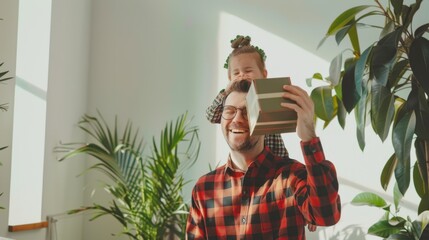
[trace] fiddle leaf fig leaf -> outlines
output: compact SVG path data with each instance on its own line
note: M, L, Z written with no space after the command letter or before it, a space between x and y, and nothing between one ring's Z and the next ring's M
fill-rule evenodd
M395 25L394 21L389 20L385 26L384 27L380 34L380 39L381 39L387 35L388 34L394 31L395 29Z
M357 28L356 24L353 24L348 32L349 38L353 48L355 54L359 54L361 53Z
M398 184L395 184L394 187L393 192L393 196L396 213L399 209L399 204L403 197L403 195L400 191L398 187Z
M398 159L397 164L395 171L395 175L398 186L402 194L404 194L408 188L410 181L410 151L416 123L416 119L414 111L413 111L406 114L397 124L393 129L392 140L393 145L395 153Z
M426 193L421 199L421 200L418 207L418 213L422 213L426 211L426 212L429 211L429 201L426 200L429 199L429 193ZM428 221L428 219L425 220Z
M338 55L331 61L329 71L329 79L333 86L336 86L339 82L341 76L342 60L342 53L341 53Z
M380 177L380 181L382 188L386 191L392 176L394 172L395 167L397 162L397 159L395 153L393 153L386 163L383 169Z
M394 9L395 16L397 17L401 14L402 10L403 0L390 0L391 3Z
M334 35L334 34L345 26L353 19L354 19L357 14L371 6L369 5L360 5L362 6L357 6L349 9L340 14L332 23L329 28L325 36L329 36Z
M395 111L394 104L395 99L393 94L391 93L389 89L379 84L375 81L372 81L371 96L372 94L371 103L371 115L373 127L374 131L378 134L381 140L383 141L387 138L394 115Z
M398 83L402 78L403 76L407 71L409 67L408 65L409 63L408 59L404 59L395 63L388 78L388 86L391 87L398 87Z
M337 118L340 125L344 130L345 127L345 121L347 114L347 112L341 100L335 94L334 98L337 103Z
M414 180L416 191L421 197L425 194L428 194L429 192L428 174L428 171L426 162L427 160L425 156L426 156L428 150L429 144L421 138L417 137L414 143L415 148L417 161L414 168ZM417 170L416 168L417 165Z
M415 36L413 37L418 38L422 37L425 32L428 32L429 28L429 23L427 23L419 27L415 30Z
M335 110L334 108L334 104L332 94L332 90L330 86L322 86L314 89L311 93L311 97L315 105L315 110L316 116L325 121L329 121L333 119Z
M414 235L418 237L420 239L422 233L424 229L425 229L429 222L429 211L424 211L420 213L416 220L412 222L413 229L415 230L415 234Z
M416 112L416 130L415 132L418 137L424 140L429 141L429 102L426 98L424 91L420 88L418 88L416 100L418 105L418 109Z
M354 111L355 115L356 125L356 133L360 149L363 151L365 147L365 129L366 125L367 107L367 89L364 89L364 90L361 97L356 106Z
M384 208L388 206L387 202L381 197L378 195L374 193L368 192L363 192L358 194L352 199L351 204L357 206L363 206L363 205L375 207L380 208Z
M397 51L398 42L402 32L402 28L399 28L393 32L388 34L380 40L374 48L372 52L371 65L372 71L374 75L375 80L380 84L384 86L386 85L390 71L394 62Z
M358 92L354 76L355 68L355 63L348 68L346 70L343 77L342 82L342 100L346 109L349 113L353 110L355 106L361 97L359 93ZM361 86L358 87L361 88Z
M362 84L365 71L370 54L373 48L373 46L370 46L365 50L357 61L354 73L355 83L356 88L356 92L360 97L362 94L362 88L365 86Z
M314 73L312 77L311 78L307 78L306 81L307 86L310 87L312 86L312 80L314 79L318 80L322 80L323 82L323 76L319 73Z
M411 67L413 73L420 85L429 96L429 41L425 38L421 37L414 40L410 47L409 59Z
M378 236L384 238L386 238L393 234L400 232L400 231L402 228L402 226L398 225L393 226L389 224L390 223L386 220L381 220L374 224L368 229L368 233L372 235Z
M413 176L414 186L417 193L420 197L421 198L423 197L425 192L425 188L421 172L420 173L419 165L420 164L416 163L413 168Z

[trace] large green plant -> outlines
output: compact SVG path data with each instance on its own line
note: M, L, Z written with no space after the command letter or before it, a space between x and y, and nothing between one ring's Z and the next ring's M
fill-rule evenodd
M374 0L375 5L356 6L345 11L334 20L328 30L325 39L330 36L334 36L338 44L348 36L352 47L349 51L345 50L332 60L329 71L329 76L324 78L319 74L314 74L313 79L324 80L328 85L314 88L311 95L315 103L317 117L325 121L325 127L336 117L343 128L348 114L353 110L357 125L356 133L360 148L363 150L365 146L365 124L369 121L375 133L384 141L391 130L392 142L395 151L387 161L381 175L381 186L386 190L392 175L394 175L401 194L405 194L410 184L411 173L413 173L414 186L421 199L418 210L419 213L429 209L429 92L429 40L424 36L428 31L429 23L418 26L413 26L413 20L420 7L422 0L418 0L409 6L404 4L402 0L390 0L384 7L378 0ZM361 51L359 35L357 29L361 26L379 29L379 37L372 42L365 50ZM415 164L411 163L411 150L413 140L417 159ZM363 23L371 18L382 20L380 25Z
M97 213L91 220L104 215L111 215L123 225L123 234L127 235L132 239L162 239L168 236L175 236L183 238L188 209L182 197L182 188L186 183L183 176L184 171L194 163L198 155L200 144L198 137L198 128L189 126L185 113L174 122L167 123L164 129L161 133L159 143L154 138L150 156L143 155L143 142L129 122L120 136L116 119L113 127L109 127L100 114L100 118L85 115L79 123L79 127L93 138L93 142L77 146L73 144L63 144L56 148L57 152L67 152L60 160L66 159L82 154L94 157L98 161L88 169L98 169L112 181L106 182L105 189L114 198L108 206L97 204L70 212L74 213L87 210L93 210Z
M424 233L424 229L428 226L429 220L429 211L427 210L420 213L416 220L412 220L409 216L405 218L399 215L400 207L400 202L402 195L396 185L394 189L394 208L392 204L388 204L387 201L378 195L370 192L362 192L355 196L351 203L354 205L363 206L369 206L378 208L384 212L383 216L368 229L368 233L377 236L390 240L420 240L429 239L427 233Z

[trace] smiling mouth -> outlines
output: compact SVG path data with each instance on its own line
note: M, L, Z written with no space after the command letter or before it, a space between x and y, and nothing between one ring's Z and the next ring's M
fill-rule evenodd
M238 134L242 134L248 132L247 130L243 129L231 129L229 130L231 133Z

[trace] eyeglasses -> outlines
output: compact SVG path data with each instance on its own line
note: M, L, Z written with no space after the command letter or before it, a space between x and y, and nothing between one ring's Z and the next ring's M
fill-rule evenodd
M248 116L247 115L247 111L246 107L242 108L238 108L234 106L228 105L224 105L226 106L223 106L222 114L222 118L226 119L224 120L229 120L233 119L236 115L238 111L239 110L240 110L243 118L247 120Z

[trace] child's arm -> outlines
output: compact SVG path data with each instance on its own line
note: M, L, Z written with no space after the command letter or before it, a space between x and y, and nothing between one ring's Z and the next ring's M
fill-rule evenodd
M288 154L287 149L286 149L282 138L280 134L273 134L271 135L265 135L265 145L269 147L274 155L276 155L282 157L288 156Z
M222 106L225 95L224 94L225 90L223 89L222 89L213 101L211 105L207 108L206 113L206 118L212 123L220 123L222 111Z

